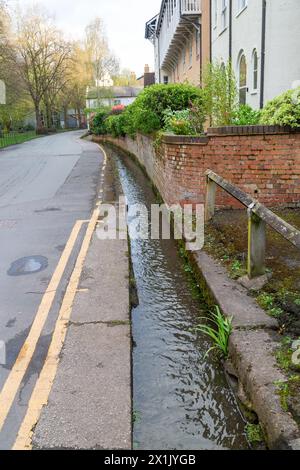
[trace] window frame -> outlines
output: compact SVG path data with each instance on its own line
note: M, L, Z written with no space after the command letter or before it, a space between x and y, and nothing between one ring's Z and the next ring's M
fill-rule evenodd
M247 94L249 90L248 87L248 80L247 82L248 76L248 69L246 55L244 50L242 50L239 55L238 64L238 81L239 99L239 103L240 105L247 104ZM245 84L241 85L241 77L242 79L241 71L241 67L242 59L244 59L245 63ZM245 92L245 100L241 101L241 96L242 92L244 94Z
M254 48L252 52L252 93L255 94L258 92L259 84L259 61L257 48ZM256 65L255 63L256 60ZM256 82L256 87L255 85Z
M248 0L238 0L238 9L236 17L237 16L238 17L246 8L247 10L248 4Z
M228 25L228 4L227 0L222 0L222 4L221 17L222 28L221 32L225 31L227 29Z

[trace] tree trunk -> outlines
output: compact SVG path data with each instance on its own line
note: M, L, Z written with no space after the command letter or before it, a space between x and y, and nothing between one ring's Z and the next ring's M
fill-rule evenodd
M35 105L36 124L36 129L38 133L42 128L41 116L40 115L39 103L36 102Z
M65 105L63 109L64 115L64 129L67 129L68 127L68 107L66 106Z
M81 115L81 111L79 107L78 109L78 128L81 129L81 124L82 124L81 120L82 122Z

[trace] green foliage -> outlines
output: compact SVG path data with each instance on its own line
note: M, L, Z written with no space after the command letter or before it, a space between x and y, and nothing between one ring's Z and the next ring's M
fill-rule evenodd
M159 118L157 114L153 110L146 108L142 106L138 103L135 102L127 108L125 112L126 123L125 126L126 133L133 137L138 132L145 134L151 134L157 131L161 128L161 123Z
M255 444L260 443L264 441L264 435L261 427L260 424L252 424L248 423L245 428L248 440L251 444Z
M290 90L284 93L270 101L261 112L261 116L260 120L261 124L268 125L276 125L289 126L293 128L300 128L300 87L295 90Z
M179 111L167 111L165 115L165 131L173 133L176 135L192 135L196 134L195 130L193 127L190 117L190 109Z
M213 327L205 324L199 325L196 330L206 335L212 339L215 344L207 353L207 355L214 350L218 350L226 359L227 355L228 357L229 339L232 332L232 318L225 318L222 314L218 306L216 306L216 311L210 313L209 319L212 323Z
M233 117L232 124L235 125L239 126L254 125L258 125L260 121L260 116L261 112L253 109L248 105L240 105L237 110L233 113Z
M281 406L284 411L288 412L290 407L289 405L291 399L296 398L298 399L300 390L300 375L292 375L285 381L277 381L273 384L277 387L277 394L279 395L280 399Z
M276 300L274 296L274 295L263 292L257 298L257 300L260 306L267 311L269 315L275 318L279 318L282 315L283 311L280 307L276 305Z
M118 137L125 136L125 127L124 129L126 119L123 113L118 115L112 115L107 118L105 122L106 132L114 137Z
M103 109L98 111L98 112L93 119L91 125L91 131L96 135L102 135L107 133L106 124L105 122L107 117L108 117L108 113L106 109Z
M231 277L234 279L237 279L241 277L246 274L246 269L243 265L239 260L234 260L231 265L230 270Z
M212 126L224 126L232 124L233 119L237 104L237 85L233 70L230 62L226 65L219 62L215 62L208 65L204 75L204 90L205 106L207 114L210 118Z
M133 136L138 132L146 134L150 134L164 128L166 111L170 112L187 110L195 103L198 108L203 101L203 93L201 89L188 84L174 84L164 85L158 84L147 88L139 95L133 104L127 107L124 113L126 119L125 130L128 135Z
M205 117L204 108L202 100L197 99L192 105L190 109L186 109L178 111L167 110L165 113L164 120L165 123L164 128L165 131L173 133L176 135L195 135L203 133L203 125L205 121Z

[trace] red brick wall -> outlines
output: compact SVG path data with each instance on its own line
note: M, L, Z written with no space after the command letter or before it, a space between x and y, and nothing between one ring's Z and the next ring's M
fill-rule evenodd
M140 136L134 141L130 139L110 139L118 145L130 152L135 154L146 168L148 173L164 199L169 204L184 202L203 203L205 199L206 187L205 173L208 168L220 175L269 207L282 206L300 206L300 133L286 133L280 134L245 135L210 135L204 138L196 138L169 136L165 136L160 149L155 152L148 137ZM217 205L221 207L238 207L239 205L233 198L218 188Z

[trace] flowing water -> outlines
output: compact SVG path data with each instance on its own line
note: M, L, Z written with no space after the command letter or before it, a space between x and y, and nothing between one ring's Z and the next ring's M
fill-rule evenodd
M196 292L183 261L179 254L176 242L172 240L131 240L132 261L136 282L139 304L132 312L133 338L134 342L133 361L134 445L136 449L190 450L227 449L248 449L248 444L244 433L245 424L240 413L234 396L226 380L223 369L217 359L205 355L211 344L205 336L195 333L194 329L205 313L205 304ZM109 150L115 160L121 183L129 204L143 203L148 207L156 201L151 185L138 166L127 157L117 151Z

